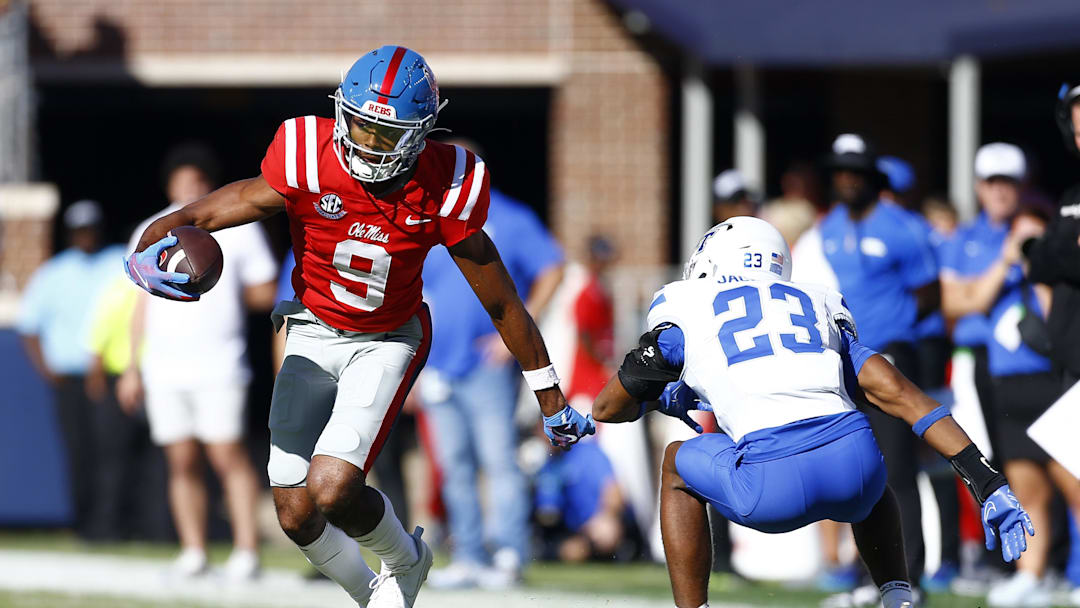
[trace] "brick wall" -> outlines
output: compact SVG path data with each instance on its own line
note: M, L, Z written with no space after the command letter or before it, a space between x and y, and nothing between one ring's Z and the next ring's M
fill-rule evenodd
M601 0L401 0L379 3L345 0L229 0L33 0L31 14L39 33L36 57L136 57L141 54L258 53L323 53L360 51L387 43L405 44L425 53L528 53L562 59L569 69L552 96L550 143L552 226L573 256L581 252L584 238L595 231L611 236L621 248L623 263L650 265L666 261L669 207L668 84L653 58L639 50L611 9Z

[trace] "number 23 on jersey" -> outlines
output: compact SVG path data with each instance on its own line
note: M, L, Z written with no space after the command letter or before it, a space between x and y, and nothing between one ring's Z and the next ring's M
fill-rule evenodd
M714 314L719 315L729 312L731 303L735 300L742 300L745 308L745 315L727 320L721 326L718 333L720 344L730 365L772 355L775 347L768 332L753 335L752 346L743 350L736 342L736 333L757 329L763 320L762 299L763 287L744 285L717 293L713 303ZM809 336L808 341L800 341L794 332L779 334L780 347L796 353L820 353L825 350L820 333L816 326L817 317L811 298L804 292L788 284L775 283L768 286L768 298L799 303L799 312L791 312L787 320L792 328L804 328Z

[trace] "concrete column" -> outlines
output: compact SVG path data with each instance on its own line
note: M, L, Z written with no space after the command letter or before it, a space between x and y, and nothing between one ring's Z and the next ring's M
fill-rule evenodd
M682 204L680 235L680 248L684 261L693 250L698 240L711 225L711 185L713 166L713 95L705 79L705 69L698 61L688 60L682 82L682 110L681 114L682 146L682 166L681 170Z
M741 172L749 187L759 193L764 193L766 148L765 132L761 117L761 97L759 72L752 65L746 64L735 65L736 101L737 105L734 117L734 151L735 167Z
M974 182L973 166L975 153L980 141L980 64L974 56L964 55L953 60L949 73L949 195L956 206L962 220L972 219L977 214L977 206L973 190Z

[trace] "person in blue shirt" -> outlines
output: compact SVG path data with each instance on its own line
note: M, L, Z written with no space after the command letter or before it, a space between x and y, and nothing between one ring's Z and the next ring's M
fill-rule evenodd
M836 278L860 329L860 338L866 346L885 355L908 377L917 378L916 324L940 306L937 262L925 228L904 208L879 196L887 180L877 166L877 156L870 144L858 134L847 133L836 137L825 165L831 170L835 205L820 223L823 253ZM888 482L895 492L902 513L906 554L911 581L919 581L923 571L924 554L919 497L916 483L917 463L915 438L904 424L876 410L868 409L866 413L885 459L888 471Z
M95 464L92 407L84 388L85 376L92 357L86 345L94 302L101 286L108 285L117 273L124 250L120 246L102 247L102 225L104 216L100 205L96 201L82 200L69 206L62 216L69 247L55 255L35 271L22 296L15 326L30 361L54 390L56 414L67 455L69 485L74 513L74 530L89 539L107 535L100 522L105 519L94 515L98 511L94 488ZM81 285L78 297L72 297L72 285Z
M442 490L453 548L451 565L431 573L428 581L433 587L508 586L518 582L522 565L528 559L527 546L530 502L525 478L516 463L517 432L514 421L519 374L488 316L446 251L438 248L431 250L423 269L424 295L432 314L433 340L427 364L419 383L419 396L432 429L436 458L443 472ZM563 256L560 248L530 208L492 188L488 218L484 230L496 245L513 282L531 314L536 317L543 310L563 277ZM477 481L479 471L483 471L487 482L489 512L485 518L481 511ZM496 549L489 561L485 543ZM475 143L466 142L466 147L476 151Z
M553 451L536 476L535 502L536 518L550 547L542 557L558 558L562 562L580 562L589 559L611 559L619 549L633 520L617 482L611 463L596 441L580 442L570 451Z
M924 454L925 469L928 474L938 508L941 537L939 568L931 575L924 576L921 584L928 591L947 591L951 582L958 574L960 541L959 530L959 504L953 470L943 459ZM946 370L952 347L947 335L943 312L935 310L918 321L915 326L917 375L913 378L914 383L940 403L952 405L952 394L946 383ZM916 184L916 175L912 166L900 157L882 156L877 160L877 167L886 177L886 185L881 192L881 197L902 206L910 211L914 220L925 232L939 266L947 249L951 231L939 231L918 209L910 198Z
M1074 513L1080 514L1080 484L1027 436L1026 429L1060 394L1060 381L1049 360L1027 344L1018 324L1026 314L1043 316L1049 301L1049 288L1027 281L1021 263L1021 245L1030 238L1039 236L1045 228L1046 218L1021 204L1021 185L1026 176L1026 160L1021 149L1011 144L998 142L982 146L975 156L976 193L984 211L968 226L962 228L943 277L943 309L950 318L956 319L955 338L959 344L980 340L986 344L987 366L991 381L995 451L1014 484L1017 497L1027 505L1033 522L1049 527L1049 504L1054 485L1058 485ZM1030 553L1018 562L1016 575L991 589L987 601L993 606L1049 605L1050 589L1043 581L1052 535L1045 534L1030 545Z

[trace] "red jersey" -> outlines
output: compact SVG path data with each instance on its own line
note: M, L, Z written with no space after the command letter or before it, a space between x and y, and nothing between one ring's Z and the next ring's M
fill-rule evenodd
M574 358L574 365L567 397L572 398L579 396L595 399L605 386L611 374L604 360L598 360L585 348L581 341L581 334L588 334L597 353L606 360L613 356L614 318L613 304L609 295L596 276L591 276L585 286L575 299L573 313L579 336Z
M371 333L392 330L409 320L422 305L421 270L428 251L437 244L452 246L480 230L486 220L489 203L489 179L483 160L464 148L428 140L417 160L416 172L402 188L379 199L372 196L342 166L333 148L332 135L334 120L309 116L286 120L278 130L261 164L263 178L285 197L296 263L291 282L300 301L319 318L338 329Z

